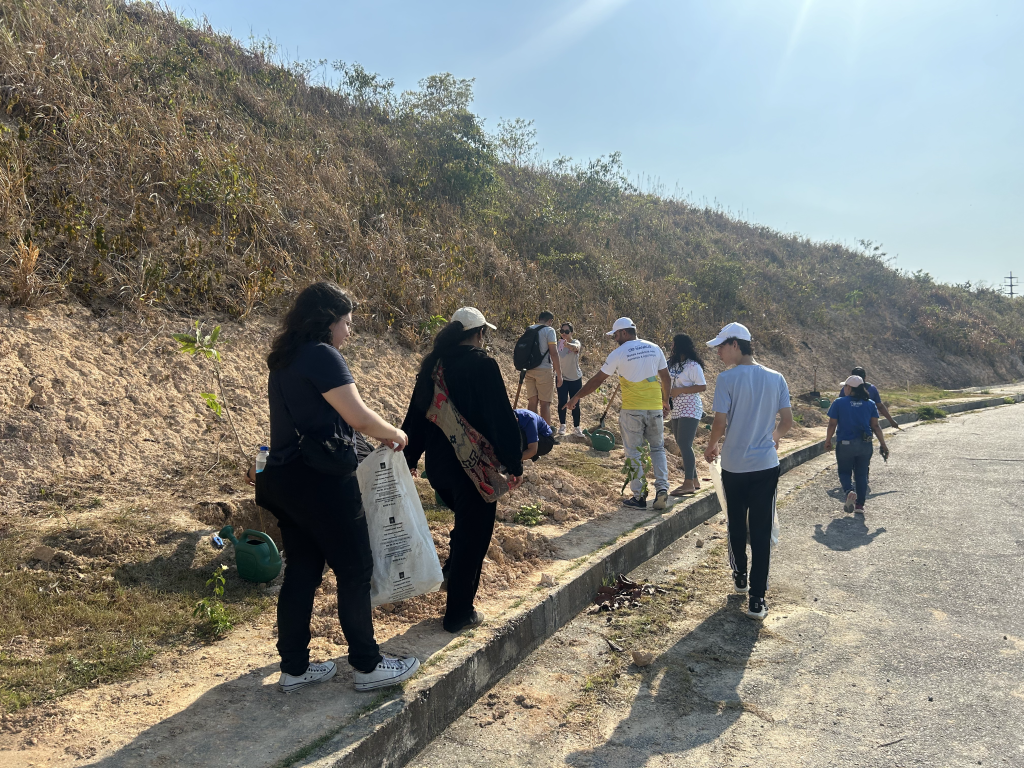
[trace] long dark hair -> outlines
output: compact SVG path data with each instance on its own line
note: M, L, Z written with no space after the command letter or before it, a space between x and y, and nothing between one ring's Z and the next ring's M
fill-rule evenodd
M851 391L850 397L854 400L867 400L871 398L866 384L862 384L856 387L850 387Z
M460 321L452 321L443 327L437 334L434 339L432 351L425 355L421 363L419 374L429 378L438 359L447 351L456 347L466 340L482 332L486 335L486 325L466 330Z
M703 370L704 366L704 361L696 349L692 339L688 334L678 334L674 336L670 359L667 361L670 367L681 364L688 360L695 361Z
M332 338L330 326L352 312L359 304L334 282L322 281L310 285L299 293L290 309L282 320L279 332L273 341L267 360L268 368L272 371L283 369L289 365L302 345L312 341L331 344Z

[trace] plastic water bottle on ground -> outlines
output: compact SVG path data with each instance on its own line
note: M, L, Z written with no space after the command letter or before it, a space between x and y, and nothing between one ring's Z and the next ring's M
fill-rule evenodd
M255 465L257 474L264 470L269 456L269 448L266 446L260 446Z

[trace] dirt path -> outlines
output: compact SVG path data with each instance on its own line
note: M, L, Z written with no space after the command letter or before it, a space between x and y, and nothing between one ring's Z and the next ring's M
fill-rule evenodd
M867 519L843 516L831 457L820 458L783 477L780 504L783 538L773 566L769 619L762 626L741 614L742 598L732 593L721 542L696 550L692 534L634 573L666 589L632 612L584 614L566 626L453 725L411 764L417 768L448 766L948 766L1024 764L1024 749L1016 725L1024 721L1024 689L1021 685L1024 622L1020 615L1021 526L1005 527L1017 515L1024 465L1019 436L1024 428L1024 408L1007 407L917 427L893 438L893 457L887 466L875 466ZM630 650L653 651L654 663L641 669L628 660Z

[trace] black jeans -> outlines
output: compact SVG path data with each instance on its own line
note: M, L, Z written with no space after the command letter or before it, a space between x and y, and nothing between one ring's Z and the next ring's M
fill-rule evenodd
M485 502L462 468L457 465L445 471L433 468L428 453L427 470L429 482L444 502L454 513L454 527L450 535L450 553L444 566L448 579L447 602L443 625L446 630L454 630L466 621L474 611L474 600L479 586L483 562L490 545L495 520L497 504Z
M373 562L358 482L354 474L344 478L325 475L306 466L300 458L282 466L269 466L257 476L257 503L272 512L279 520L286 563L283 583L278 602L278 648L281 658L280 671L293 675L303 675L309 663L310 624L315 592L321 584L325 561L334 572L337 580L339 620L349 648L348 662L361 672L371 672L382 658L375 640L371 614L370 590Z
M558 415L560 424L565 425L567 418L566 406L569 399L579 391L582 387L582 379L573 381L564 379L562 385L557 388L558 400ZM580 427L581 413L579 402L572 412L574 427Z
M747 573L747 556L748 524L751 555L751 565L749 575L749 593L751 597L763 598L767 592L771 550L771 532L775 514L775 504L780 468L777 466L769 469L746 473L734 473L722 470L722 479L727 508L730 564L734 572Z

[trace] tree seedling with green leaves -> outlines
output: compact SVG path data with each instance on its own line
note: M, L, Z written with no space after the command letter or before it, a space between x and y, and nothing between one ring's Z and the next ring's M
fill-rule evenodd
M197 320L194 325L194 332L182 334L171 334L179 344L179 351L194 356L200 355L212 362L219 395L215 393L200 393L207 406L219 419L225 417L234 435L239 452L245 462L252 458L246 451L233 422L222 379L221 363L222 357L216 345L220 338L221 326L215 326L208 334L204 333L203 324Z
M642 480L641 497L647 497L649 490L648 477L653 474L653 466L650 454L650 447L648 443L644 443L639 450L639 459L626 458L622 471L625 477L620 493L624 493L628 485L634 480L638 479Z
M210 579L206 581L206 586L213 588L213 596L203 598L196 603L193 612L193 617L201 619L204 623L201 631L208 636L219 637L231 629L233 625L223 604L222 599L224 594L226 565L223 564L214 569Z

